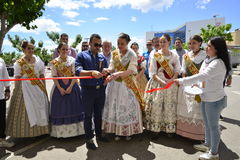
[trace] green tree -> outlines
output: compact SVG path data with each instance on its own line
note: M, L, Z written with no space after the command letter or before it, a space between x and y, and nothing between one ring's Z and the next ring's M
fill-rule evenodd
M183 49L189 50L189 47L187 43L183 43L182 46ZM174 44L172 47L172 49L175 49L176 48Z
M15 60L19 59L22 55L20 53L12 52L8 52L6 53L2 53L1 52L0 57L5 61L6 65L12 65L13 64Z
M57 32L46 32L47 35L49 39L51 39L54 43L58 45L60 42L60 34ZM76 48L78 44L80 44L82 40L82 36L79 34L77 34L75 38L75 41L70 45L72 48Z
M1 24L0 31L0 53L1 51L4 38L8 31L16 25L19 24L27 28L28 29L33 29L38 28L36 27L38 26L29 24L34 20L42 16L44 8L44 4L50 0L0 0L0 26Z
M37 42L37 47L36 45L36 41L33 37L29 37L29 41L34 45L36 46L34 50L35 55L39 56L45 64L46 65L50 62L52 58L51 59L52 55L48 53L48 50L43 47L44 45L45 44L41 41ZM19 53L20 52L22 51L21 46L23 40L27 40L25 39L26 38L22 39L17 35L16 35L13 37L12 38L9 34L8 37L8 38L11 43L12 43L12 47L16 49Z
M54 43L58 45L60 42L60 34L57 32L46 32L47 35L49 39L51 39Z
M230 30L232 26L233 25L229 24L218 26L208 24L206 30L205 28L201 28L201 35L203 39L203 40L206 44L210 39L211 38L217 36L219 36L223 38L227 41L233 41L232 36L230 32Z

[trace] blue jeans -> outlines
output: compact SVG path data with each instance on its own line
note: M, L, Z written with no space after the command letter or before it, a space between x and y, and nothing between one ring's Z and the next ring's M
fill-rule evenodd
M226 100L227 102L226 96L223 98L215 102L204 102L204 100L201 104L202 113L205 126L205 145L210 147L210 150L212 154L218 153L218 148L220 141L220 134L219 119L221 112L226 106Z
M82 97L85 115L84 120L84 127L86 140L89 140L93 138L94 136L92 126L92 117L94 118L94 122L95 132L97 137L100 137L102 132L101 128L102 122L102 114L105 101L105 87L103 87L99 89L92 89L81 87Z

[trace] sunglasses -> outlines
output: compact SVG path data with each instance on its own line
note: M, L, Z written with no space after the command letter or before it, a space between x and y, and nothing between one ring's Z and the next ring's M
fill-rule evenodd
M88 47L88 45L82 45L82 47Z
M100 43L94 43L94 47L102 47L102 44Z

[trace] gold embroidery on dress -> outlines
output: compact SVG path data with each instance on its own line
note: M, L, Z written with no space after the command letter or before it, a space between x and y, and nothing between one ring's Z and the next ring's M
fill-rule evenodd
M140 105L142 111L144 111L144 109L145 103L143 98L140 93L140 92L137 88L136 81L135 83L134 76L132 75L129 76L121 80L126 84L126 85L128 88L132 90ZM124 66L123 65L120 60L119 49L118 51L117 49L112 52L114 63L114 65L118 72L119 71L126 71L129 65L129 62L128 65ZM118 79L117 81L119 81Z

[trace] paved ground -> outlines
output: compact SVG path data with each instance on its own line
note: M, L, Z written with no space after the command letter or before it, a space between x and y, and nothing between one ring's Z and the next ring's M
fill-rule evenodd
M123 140L116 142L111 137L111 142L107 143L98 143L99 147L97 151L88 151L85 146L84 141L84 137L82 136L64 139L58 139L47 136L37 137L38 138L14 139L17 145L9 149L0 149L0 158L14 160L32 159L41 160L82 160L86 159L91 160L122 160L129 159L150 160L154 159L161 160L193 160L197 159L201 152L198 152L192 148L192 145L199 142L186 139L179 136L175 136L171 138L167 137L165 134L161 134L160 139L155 141L151 140L151 133L145 131L142 135L135 136L129 143ZM228 96L228 107L223 111L224 121L220 121L222 129L222 140L220 144L220 154L221 160L233 160L240 159L240 137L239 139L240 131L240 87L240 67L234 70L233 83L231 87L226 87L226 91ZM50 91L52 84L51 80L47 82L48 90ZM47 76L49 76L48 72Z

